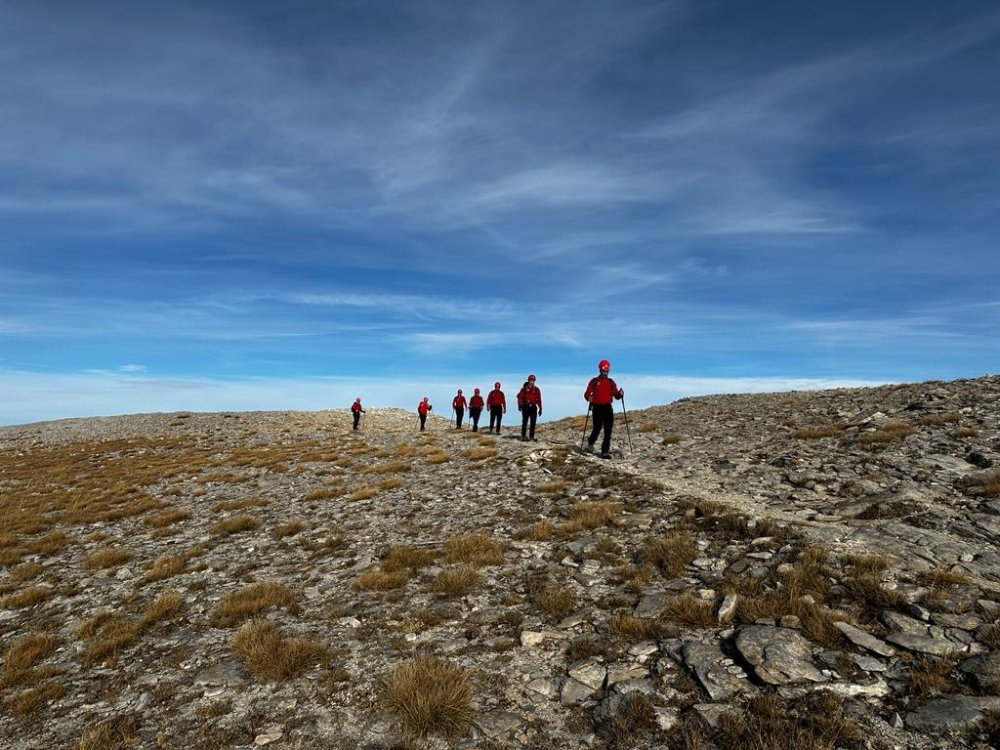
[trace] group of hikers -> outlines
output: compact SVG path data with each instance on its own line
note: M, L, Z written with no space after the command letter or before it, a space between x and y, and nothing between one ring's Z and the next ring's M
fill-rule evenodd
M593 428L587 440L588 450L593 452L598 436L603 432L600 454L602 458L611 458L610 445L614 422L613 401L622 399L625 393L609 376L611 366L609 360L601 360L598 365L599 374L589 381L583 396L589 404L589 412L593 419ZM484 400L478 387L474 389L474 395L467 400L459 388L451 404L455 418L455 429L461 430L467 409L474 433L478 432L480 418L484 408L488 409L490 418L489 433L500 435L502 421L507 409L506 397L498 380ZM535 441L536 419L542 415L542 402L541 391L536 384L536 375L530 374L518 392L516 398L517 407L521 414L521 441ZM434 409L425 395L417 406L420 431L425 431L427 414ZM366 411L362 408L361 397L357 397L351 407L354 431L359 428L361 416Z

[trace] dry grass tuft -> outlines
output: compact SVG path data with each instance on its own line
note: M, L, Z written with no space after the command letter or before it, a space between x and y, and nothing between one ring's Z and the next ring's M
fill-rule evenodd
M405 545L393 546L379 564L382 570L388 572L403 570L416 570L434 564L437 558L437 553L432 550Z
M863 746L864 734L860 727L845 715L841 698L829 692L818 692L800 699L786 702L773 693L764 693L751 698L742 714L724 714L713 739L716 746L736 750L832 750L836 748L855 748Z
M257 528L259 524L256 518L252 516L244 514L240 514L222 520L214 524L211 529L215 535L224 537L239 533L253 530Z
M956 658L940 658L921 656L914 659L910 664L907 694L913 700L919 702L938 694L960 692L960 688L952 676L957 662Z
M131 560L133 556L130 552L117 548L106 548L97 551L89 555L86 559L85 564L85 568L91 571L115 567Z
M333 499L343 496L346 492L346 488L342 485L338 483L309 491L304 495L304 499L309 502Z
M519 538L534 541L546 541L553 537L555 530L555 526L549 519L544 519L521 531L518 535Z
M608 621L609 632L616 640L629 643L650 640L657 640L677 636L677 631L674 626L662 619L656 618L640 618L624 612L617 612L612 614Z
M450 741L456 740L468 730L473 718L471 685L464 671L435 656L417 656L395 668L384 681L382 704L385 710L400 717L407 744L411 746L417 741L432 735L439 735Z
M953 411L948 413L937 413L924 415L921 419L922 424L927 425L940 425L951 424L959 422L961 418L961 414Z
M29 553L35 553L48 556L56 553L67 547L71 544L71 540L69 536L65 531L59 530L52 530L37 540L25 546L25 550Z
M620 511L621 507L619 503L607 501L582 501L574 504L571 510L570 522L578 524L583 528L594 529L609 525Z
M356 489L347 499L351 501L360 501L368 499L377 495L379 491L378 488L368 485L362 485Z
M13 712L23 716L31 713L40 705L54 701L64 696L66 691L63 685L52 680L45 680L35 686L10 697L4 701L4 705Z
M664 435L661 441L661 445L672 445L680 443L684 438L684 436L678 433L669 433Z
M218 627L234 625L274 607L281 607L293 612L298 597L293 590L278 582L267 581L254 583L240 590L226 595L218 604L212 618L212 624Z
M221 501L214 503L211 507L212 512L230 512L236 510L244 510L265 507L270 504L268 500L261 498L252 498L238 501Z
M427 453L425 457L428 463L436 465L451 461L450 453L440 449L436 449Z
M257 620L243 624L230 643L234 651L241 657L249 671L260 680L267 682L277 682L295 677L323 660L327 653L327 648L315 639L303 636L287 636L275 625L265 620Z
M658 424L651 421L643 423L638 427L637 432L642 433L648 433L655 432L658 428Z
M461 565L456 567L443 570L436 577L433 588L435 592L445 596L462 596L475 587L481 584L484 580L483 576L473 567L468 565Z
M862 434L859 440L862 444L885 444L899 440L915 433L916 429L910 425L904 422L891 422L874 432L866 433Z
M120 615L106 611L102 611L88 619L80 628L80 636L88 641L82 657L89 663L104 662L114 663L119 653L134 643L140 632L135 623Z
M138 623L139 630L145 630L153 626L157 623L171 618L180 613L184 606L184 599L180 592L175 590L170 590L163 593L148 606Z
M411 471L411 465L409 461L397 460L382 464L373 466L365 470L363 473L376 474L380 474L401 473Z
M792 438L801 440L810 439L820 439L840 436L843 432L843 426L828 425L826 426L818 426L801 428L794 430Z
M689 593L684 593L669 600L661 613L661 617L670 622L687 627L698 628L709 628L719 626L713 612L713 602L699 599Z
M352 584L352 588L374 591L384 591L402 587L409 580L409 573L406 569L390 571L375 569L366 572L357 577Z
M1000 496L1000 470L994 470L986 475L982 483L982 493L987 496Z
M162 580L184 572L186 569L186 559L181 556L174 556L167 554L163 554L158 557L147 572L144 581L149 582Z
M136 726L134 717L127 717L121 719L105 722L90 728L85 731L79 743L78 750L127 750L138 746L138 740L136 734Z
M473 448L468 448L461 451L462 456L473 461L483 461L495 458L497 454L496 450L492 447L484 445L484 446Z
M577 595L572 589L564 587L548 587L537 592L533 598L540 611L551 621L558 621L571 614L577 603Z
M42 632L33 632L13 640L4 654L4 660L3 670L0 674L0 687L10 687L22 684L33 679L33 670L35 665L52 654L59 645L59 639L54 635Z
M540 492L551 494L556 494L566 489L571 486L571 482L559 479L553 480L541 483L535 488Z
M291 519L275 528L272 534L272 538L277 541L289 536L294 536L307 528L306 522L301 519Z
M952 437L960 439L965 438L974 438L980 436L980 430L972 427L956 427L949 433Z
M959 571L953 571L942 568L932 568L918 574L917 579L920 584L934 589L946 589L950 587L964 584L969 582L969 578L967 574Z
M633 694L626 697L618 712L598 727L598 735L605 740L607 750L632 750L636 748L649 746L651 738L658 727L653 705L648 698L639 694Z
M152 516L146 517L143 523L152 528L162 528L190 518L191 514L188 510L174 509Z
M487 535L482 533L472 533L451 538L444 545L444 553L446 561L450 563L467 563L477 567L501 565L504 561L502 547Z
M7 595L0 598L0 609L19 609L29 607L46 600L52 596L54 592L52 588L40 585L36 585L24 589L18 592Z
M674 532L664 537L648 539L639 554L637 561L639 565L654 565L666 578L676 578L683 574L692 561L697 558L697 550L690 535L684 533Z

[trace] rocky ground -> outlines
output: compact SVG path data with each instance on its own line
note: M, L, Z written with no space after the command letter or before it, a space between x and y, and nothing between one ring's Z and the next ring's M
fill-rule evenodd
M631 446L619 411L612 461L579 451L583 417L543 425L535 442L456 430L437 417L419 434L412 413L369 410L363 430L352 433L344 411L151 415L73 420L0 428L0 737L5 748L390 748L398 746L484 748L940 748L996 746L1000 730L1000 376L869 389L695 398L628 414Z

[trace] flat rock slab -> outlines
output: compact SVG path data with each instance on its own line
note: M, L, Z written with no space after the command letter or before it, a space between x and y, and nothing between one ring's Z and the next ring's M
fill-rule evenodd
M994 711L1000 709L1000 697L944 696L930 701L916 711L909 713L906 718L906 726L919 730L944 729L959 729L971 726L983 718L986 711Z
M755 690L754 686L749 682L744 671L723 653L717 643L689 642L683 645L682 654L685 663L694 674L713 701L726 701L742 693Z
M1000 652L995 651L974 657L965 660L958 665L958 670L972 678L981 689L989 690L993 689L995 685L1000 684Z
M909 651L936 656L944 656L967 651L968 647L943 638L939 638L928 635L920 635L900 632L887 635L886 640Z
M813 645L799 633L788 629L766 626L749 626L741 630L736 640L736 647L744 658L752 665L756 674L762 681L776 685L804 682L827 682L830 678L818 670L812 662Z
M896 655L896 649L868 633L845 622L835 622L834 625L846 638L854 644L874 654L885 657L890 657Z

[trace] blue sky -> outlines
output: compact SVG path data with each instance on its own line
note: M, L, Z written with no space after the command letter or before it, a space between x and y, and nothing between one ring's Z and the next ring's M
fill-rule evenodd
M1000 10L994 2L746 2L742 0L455 2L0 2L0 424L62 417L144 411L345 407L359 394L371 405L413 407L425 393L444 408L455 390L504 381L510 394L533 371L555 417L584 411L580 394L598 359L608 357L633 409L695 393L795 388L972 376L995 370L1000 343Z

